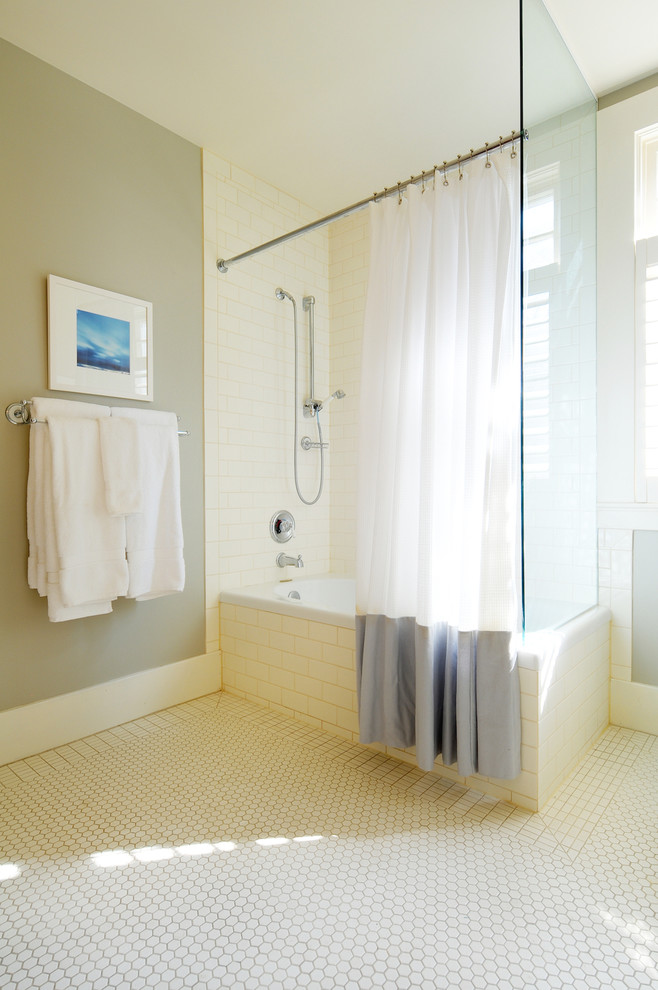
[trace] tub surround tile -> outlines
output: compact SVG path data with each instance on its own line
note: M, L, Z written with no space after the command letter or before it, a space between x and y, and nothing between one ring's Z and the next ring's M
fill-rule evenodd
M434 770L445 778L532 810L543 807L559 784L579 765L608 724L609 616L604 609L594 610L570 624L559 634L540 641L546 654L532 658L523 654L528 666L520 666L522 733L522 773L511 783L476 776L465 780L438 758ZM264 705L358 743L358 708L356 687L354 631L343 627L283 616L259 609L221 602L219 607L222 633L223 683L225 690L249 701ZM292 650L277 649L284 628L296 629ZM384 751L408 763L416 760L413 748L405 753L390 748ZM257 664L250 660L254 639L258 640Z

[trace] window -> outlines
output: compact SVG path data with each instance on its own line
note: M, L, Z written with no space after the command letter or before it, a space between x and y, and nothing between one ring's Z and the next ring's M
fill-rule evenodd
M526 192L523 219L523 262L527 280L524 293L523 332L523 352L524 384L523 388L524 442L523 464L525 477L548 478L550 471L550 346L549 342L551 279L556 270L548 268L559 264L558 199L560 172L560 162L555 163L529 171L526 177Z
M549 292L540 292L524 297L524 331L523 346L524 384L523 393L524 437L523 456L525 476L548 477L550 468L550 426L549 349Z
M658 235L658 124L640 131L636 132L636 194L635 237L636 241Z
M635 222L636 242L635 246L636 322L636 500L658 502L658 125L636 132L636 184L635 195L636 211Z
M559 233L557 227L556 195L559 188L559 163L554 163L548 166L534 170L526 176L526 192L523 223L524 227L524 269L529 272L559 262Z

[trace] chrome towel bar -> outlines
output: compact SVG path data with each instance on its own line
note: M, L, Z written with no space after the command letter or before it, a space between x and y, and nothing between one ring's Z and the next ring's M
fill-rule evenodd
M28 408L31 404L30 400L19 400L21 401L11 403L6 407L5 413L7 420L13 425L29 425L41 422L32 417ZM190 436L190 431L186 430L178 430L178 437Z

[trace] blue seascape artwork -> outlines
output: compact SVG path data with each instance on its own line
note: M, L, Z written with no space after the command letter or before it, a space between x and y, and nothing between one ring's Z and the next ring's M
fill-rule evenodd
M77 314L77 367L111 371L130 375L130 322L78 309Z

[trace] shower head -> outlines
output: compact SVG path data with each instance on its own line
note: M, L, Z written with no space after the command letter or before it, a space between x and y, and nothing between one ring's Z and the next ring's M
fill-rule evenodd
M342 389L338 389L329 396L318 403L316 403L316 410L318 411L327 406L331 402L335 399L341 399L345 397L346 393Z
M278 300L282 300L287 297L291 302L294 302L292 295L278 286L275 291L275 295Z

